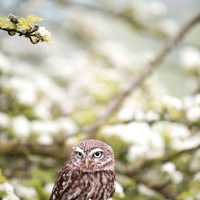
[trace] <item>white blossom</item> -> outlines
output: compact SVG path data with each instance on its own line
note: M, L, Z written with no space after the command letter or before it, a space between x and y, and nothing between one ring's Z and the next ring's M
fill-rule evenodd
M194 122L199 121L200 119L200 106L196 106L191 108L186 112L186 116L189 121Z
M30 197L35 199L37 194L36 195L36 190L32 187L28 187L17 183L15 185L14 183L14 187L16 192L16 194L20 197L29 199L27 198L31 198Z
M9 127L11 119L10 121L10 119L7 114L6 114L2 112L0 112L0 127L5 128Z
M2 200L20 200L16 195L14 192L13 186L11 184L7 183L3 183L1 184L0 185L0 192L4 192L6 193L5 198L4 196Z
M32 132L36 133L37 134L43 134L52 135L56 133L57 133L58 129L58 127L56 123L52 121L48 120L42 121L38 121L36 120L32 122Z
M59 127L59 131L62 132L69 134L73 134L77 132L78 129L74 121L69 118L66 118L62 117L64 118L60 118L56 121Z
M4 83L6 88L11 89L13 93L17 98L20 103L30 106L32 106L34 105L36 101L37 96L36 92L37 94L36 88L33 82L24 78L15 77L8 80Z
M157 132L153 132L148 125L149 124L143 123L138 123L134 122L127 125L118 125L114 126L106 127L105 126L104 133L111 135L115 134L116 135L117 135L123 139L128 142L131 142L133 145L128 154L128 156L130 160L135 159L142 155L150 157L156 157L162 155L164 148L164 143L161 137ZM146 154L149 150L151 153Z
M128 154L127 156L130 161L134 161L139 159L140 158L144 158L145 155L146 157L148 150L149 152L149 148L147 146L143 145L132 145L129 149Z
M148 10L151 14L152 15L155 17L164 16L167 14L167 8L165 4L163 2L154 0L154 1L149 2L147 5L148 9L147 7Z
M160 118L159 114L153 111L150 111L146 113L145 117L147 121L150 121L159 120L159 116Z
M135 100L134 102L131 97L131 101L128 101L124 103L126 104L122 107L117 115L118 119L123 121L124 120L128 120L134 118L139 120L143 120L145 118L143 110L143 106L142 106L140 101Z
M200 94L198 94L191 96L186 96L188 97L184 98L183 102L184 104L184 106L187 110L193 108L193 107L197 107L200 106Z
M61 88L57 85L55 83L51 78L41 73L39 74L36 75L38 76L33 77L33 80L34 84L39 90L43 95L44 96L49 99L49 101L55 102L59 103L64 101L65 99L66 101L66 95L62 88Z
M195 174L194 179L195 180L199 182L200 182L200 172L199 172Z
M182 182L183 178L183 174L179 171L176 171L172 176L172 180L177 184Z
M139 192L144 195L151 197L155 196L155 192L144 185L142 184L141 183L138 187Z
M182 141L177 141L177 149L187 149L192 148L198 145L200 145L199 138L200 140L200 134L196 133L198 134L192 135L184 140Z
M186 47L181 51L180 56L180 61L183 66L187 69L193 69L200 68L200 51L192 47Z
M183 102L178 98L170 96L164 96L162 100L162 102L166 107L170 107L169 108L178 110L178 111L183 109Z
M169 173L172 173L176 171L176 167L174 163L170 162L165 163L162 167L162 171Z
M51 33L44 27L42 26L41 25L37 31L42 37L43 39L43 41L48 41L46 42L50 41L51 37Z
M40 144L46 145L50 145L53 144L53 138L49 135L43 134L39 134L37 140Z
M164 19L160 22L159 26L160 30L167 34L169 36L174 36L178 31L178 27L179 29L178 25L174 20L170 19Z
M175 164L171 162L169 162L165 163L162 167L162 171L168 173L170 177L171 177L174 182L178 184L179 183L183 180L183 176L181 172L176 170L176 168Z
M185 109L189 109L193 107L194 106L195 98L194 96L189 96L183 99L183 104Z
M44 188L46 192L50 194L52 191L54 184L55 183L50 183L46 184Z
M186 125L179 124L167 122L161 122L157 124L156 124L152 127L153 131L154 131L161 134L160 135L164 138L167 137L169 140L170 138L170 144L172 148L176 150L180 150L180 149L184 148L184 141L186 141L190 135L190 132Z
M18 116L12 119L12 128L15 134L21 137L26 137L30 134L31 128L30 122L29 122L25 116Z
M148 3L144 3L143 1L132 1L133 7L136 13L139 18L143 18L145 20L152 19L164 16L167 14L167 8L165 4L160 1L155 0L153 1L148 1Z
M48 99L44 98L45 99L40 100L33 108L34 115L43 120L47 120L51 118L51 103Z
M122 198L124 197L124 190L122 186L119 182L116 181L115 184L115 191L118 196Z

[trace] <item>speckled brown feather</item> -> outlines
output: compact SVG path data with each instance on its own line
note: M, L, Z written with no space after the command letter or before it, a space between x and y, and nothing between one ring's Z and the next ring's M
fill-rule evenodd
M63 169L60 172L57 179L51 195L50 200L107 200L112 197L114 191L115 173L112 169L110 170L107 169L107 166L102 165L102 169L96 168L90 170L92 171L85 171L85 169L80 166L80 170L73 166L73 162L69 162L71 163L65 165ZM100 147L105 149L105 153L108 149L112 155L112 150L110 146L105 146L106 144L99 141L95 142L95 140L91 140L87 140L79 144L81 148L85 151L89 151L95 147ZM107 165L113 165L113 163L108 162ZM72 156L73 159L73 153Z

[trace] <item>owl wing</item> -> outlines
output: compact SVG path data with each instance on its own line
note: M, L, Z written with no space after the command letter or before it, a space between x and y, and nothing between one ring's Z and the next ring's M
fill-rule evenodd
M49 200L61 200L61 199L63 195L63 193L70 184L70 179L72 178L70 178L72 173L71 170L71 166L70 168L69 164L66 164L60 171L57 178L56 182L54 186Z

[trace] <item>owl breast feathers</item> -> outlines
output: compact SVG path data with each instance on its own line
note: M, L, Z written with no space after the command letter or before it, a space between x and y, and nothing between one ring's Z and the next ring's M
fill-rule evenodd
M78 170L71 170L70 171L69 166L66 166L63 171L61 171L56 184L53 190L50 200L103 200L107 200L112 197L113 193L114 193L114 186L115 176L113 172L111 171L98 171L94 173L77 171Z
M96 140L86 140L81 142L78 146L74 147L72 153L70 162L63 167L59 174L54 187L51 195L49 200L108 200L113 196L115 184L114 159L112 148L106 144L100 141Z

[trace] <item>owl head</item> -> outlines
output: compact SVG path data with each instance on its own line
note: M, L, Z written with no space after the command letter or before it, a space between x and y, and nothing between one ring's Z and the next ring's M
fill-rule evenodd
M114 170L114 154L112 148L107 144L101 141L97 140L89 139L90 140L85 140L80 142L77 146L73 147L70 164L71 164L74 169L86 172L90 172L106 170Z

